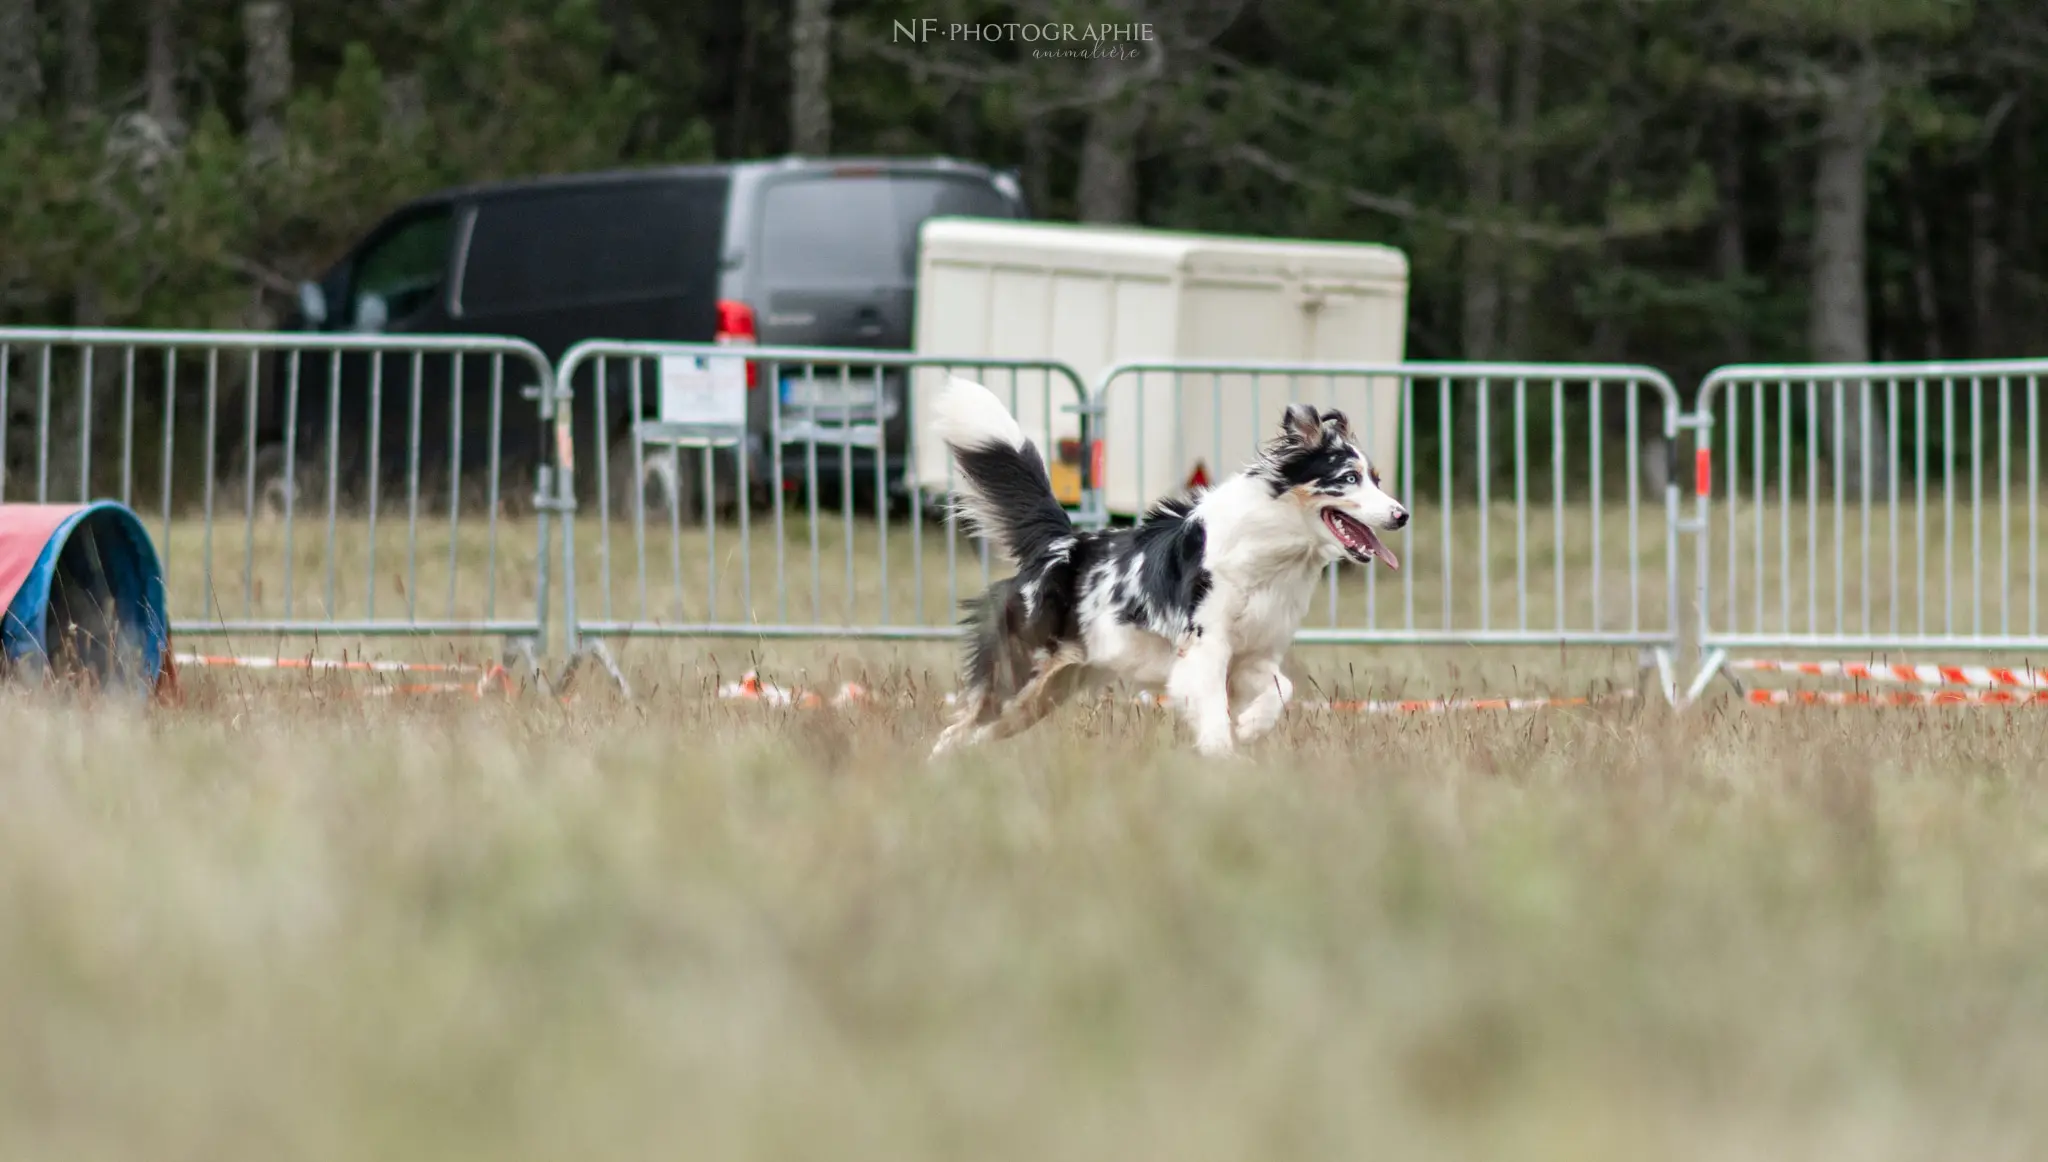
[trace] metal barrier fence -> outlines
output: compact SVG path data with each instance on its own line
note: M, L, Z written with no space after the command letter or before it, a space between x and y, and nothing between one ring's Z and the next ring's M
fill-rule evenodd
M513 339L21 328L0 330L0 502L118 498L158 527L173 631L179 635L276 634L497 636L546 648L550 515L557 491L546 448L556 398L551 366L537 347ZM510 485L508 473L528 470L531 488Z
M572 651L588 636L942 638L956 634L960 602L1001 574L986 545L968 536L941 497L953 491L950 459L911 416L925 413L918 401L955 373L979 379L1002 397L1050 460L1055 487L1076 507L1088 505L1086 387L1070 368L1047 359L929 358L901 352L596 341L573 347L559 363L557 381L576 404L558 411L557 445L574 469L562 477L577 515L564 540L565 615Z
M2043 360L1853 366L1736 366L1709 375L1690 414L1664 375L1647 367L1536 364L1147 362L1114 366L1090 388L1058 361L846 350L623 342L582 343L552 366L535 346L513 339L0 328L0 502L120 498L158 528L176 634L495 636L545 651L558 564L567 648L616 636L942 638L955 635L959 604L1005 570L941 502L953 488L951 459L912 419L947 374L969 375L996 390L1047 455L1055 485L1084 526L1128 518L1159 497L1238 469L1292 400L1341 409L1416 519L1395 538L1401 571L1334 565L1299 637L1303 643L1639 647L1680 706L1697 698L1736 652L1766 650L2048 652L2040 589ZM1682 692L1672 676L1682 630L1680 534L1694 540L1697 672ZM1694 519L1684 521L1666 453L1685 429L1697 431Z
M1531 364L1411 363L1372 365L1218 362L1124 363L1103 373L1094 398L1105 446L1099 461L1099 487L1111 517L1131 515L1152 498L1236 469L1276 430L1286 402L1344 410L1358 441L1386 476L1385 485L1417 514L1395 543L1402 569L1335 565L1297 640L1311 644L1575 645L1641 648L1670 693L1680 628L1677 481L1644 457L1644 447L1676 439L1680 419L1678 395L1665 375L1647 367ZM1644 484L1659 499L1643 502Z
M2048 360L1844 366L1735 366L1718 369L1705 380L1697 404L1698 643L1704 658L1682 701L1695 700L1737 651L1764 649L1882 651L1935 649L1974 652L2048 651L2040 597L2042 379L2048 379Z

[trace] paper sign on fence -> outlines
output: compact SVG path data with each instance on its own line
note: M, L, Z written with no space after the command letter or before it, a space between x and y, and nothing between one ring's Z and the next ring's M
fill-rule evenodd
M660 360L659 419L666 423L742 426L746 423L747 399L744 360L734 357L662 356Z

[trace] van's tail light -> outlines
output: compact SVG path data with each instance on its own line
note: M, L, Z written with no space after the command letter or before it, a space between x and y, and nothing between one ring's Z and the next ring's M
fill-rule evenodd
M754 311L747 303L732 300L719 300L716 305L717 321L714 342L721 346L752 346L757 344L758 336ZM758 387L759 364L749 361L746 365L746 381L749 389Z

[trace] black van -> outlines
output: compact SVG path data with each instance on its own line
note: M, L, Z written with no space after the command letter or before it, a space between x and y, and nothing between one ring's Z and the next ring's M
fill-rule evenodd
M1014 175L952 159L786 159L541 178L444 191L412 202L387 217L316 283L307 283L284 329L358 333L502 335L526 339L555 361L578 340L602 338L905 350L911 346L918 229L934 215L1021 219L1027 213ZM758 365L749 369L752 483L768 486L770 408L783 408L784 441L804 438L804 417L825 415L859 430L849 435L830 423L817 433L820 477L838 477L837 446L853 446L860 479L874 479L873 445L884 448L887 480L899 481L909 419L902 375L890 377L881 398L818 400L841 386L826 370L787 369L770 385ZM453 364L444 358L419 363L423 389L414 394L409 360L385 357L378 368L382 472L401 471L415 418L424 456L449 455ZM367 357L343 358L340 416L342 456L360 472L369 422ZM483 360L468 360L462 373L463 471L486 464L490 441L476 437L494 391ZM595 500L595 377L578 377L574 415L580 496ZM305 385L325 385L330 369L301 358L298 459L325 455L326 392L310 407ZM497 420L507 460L541 454L545 439L533 409L508 402ZM259 463L279 467L286 416L275 372L259 394ZM618 447L630 424L627 375L607 375L606 440ZM618 472L632 457L613 454L614 497L634 485ZM804 456L785 456L786 480L812 469ZM651 414L653 390L643 390L643 411Z

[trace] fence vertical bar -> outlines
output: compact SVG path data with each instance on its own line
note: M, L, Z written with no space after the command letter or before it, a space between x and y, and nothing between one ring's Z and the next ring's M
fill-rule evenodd
M466 386L464 378L462 353L458 351L451 354L450 387L449 507L448 512L449 567L447 617L451 622L457 620L460 549L460 486L463 463L463 411Z
M1998 380L1997 404L1999 501L1999 527L1998 540L2000 553L1999 584L1999 623L2001 636L2010 636L2010 558L2011 536L2010 507L2011 498L2009 449L2010 443L2010 416L2009 379L2002 374Z
M205 391L205 414L203 483L202 560L202 601L217 614L220 605L213 584L214 504L218 398L218 348L207 348Z
M370 374L369 429L365 439L369 453L367 524L367 554L365 600L367 617L374 619L377 587L376 561L378 545L377 525L381 495L381 477L383 378L384 359L382 351L372 354Z
M1927 536L1927 481L1928 407L1925 376L1917 376L1914 385L1915 407L1915 546L1916 590L1917 632L1923 635L1927 632L1927 573L1925 548Z
M1439 411L1440 483L1443 535L1442 617L1444 630L1449 631L1454 627L1454 568L1456 541L1453 519L1454 503L1454 482L1453 461L1456 427L1454 422L1452 393L1449 376L1440 376L1438 381Z
M594 385L593 397L594 425L593 438L597 455L597 487L598 557L603 615L608 622L614 618L614 582L610 549L612 513L610 458L612 454L610 434L608 372L610 358L601 355L592 360ZM635 416L628 420L629 425L638 420Z
M683 579L682 552L682 487L685 477L680 444L670 440L666 448L669 470L676 487L675 492L664 506L667 510L670 536L672 615L679 620L687 618ZM715 557L711 556L707 546L706 577L707 602L715 602L716 584ZM707 620L715 620L715 610L707 604ZM706 447L701 458L708 464L709 451ZM705 502L707 506L712 503L707 491Z
M1604 413L1601 380L1595 378L1589 383L1588 441L1591 523L1591 586L1590 601L1592 628L1601 629L1605 627L1603 599L1604 566L1602 548L1604 517L1604 480L1601 453Z
M1414 376L1404 374L1400 379L1402 394L1401 404L1402 428L1399 443L1403 502L1411 505L1416 503L1416 461L1419 457L1416 450L1414 426ZM1412 571L1403 580L1404 628L1411 631L1417 628L1414 577ZM1403 528L1403 559L1413 561L1415 522L1411 519Z
M888 490L887 474L886 405L887 393L881 367L872 368L877 435L874 462L876 516L879 572L879 623L884 626L890 625L889 542L890 513L893 507ZM1049 428L1052 414L1049 380L1043 398L1043 410ZM1048 457L1056 456L1057 448L1048 430L1044 446ZM906 375L906 407L908 392Z
M1725 568L1727 617L1731 626L1739 624L1739 589L1738 585L1740 549L1739 530L1740 486L1742 482L1741 463L1739 454L1743 432L1741 421L1742 383L1735 380L1726 391L1728 420L1726 445L1724 449L1726 486L1726 533L1728 540Z
M1480 619L1482 631L1490 629L1490 588L1491 570L1489 540L1490 514L1490 478L1493 466L1490 454L1490 380L1482 378L1479 383L1477 438L1479 527L1478 532Z
M1873 479L1871 447L1871 415L1872 387L1866 378L1858 391L1859 466L1860 478L1859 489L1861 579L1860 583L1861 633L1870 634L1871 610L1870 592L1871 578L1871 518Z
M415 352L410 366L408 434L406 444L407 512L405 596L408 621L416 618L419 588L418 571L418 528L423 444L422 435L425 366L423 353Z
M177 348L171 348L165 352L164 414L162 431L160 472L162 493L161 502L163 527L162 542L163 563L168 573L172 546L173 445L175 424ZM0 377L4 377L5 350L0 346ZM0 416L5 416L4 390L0 390Z
M1830 429L1832 444L1830 455L1834 475L1833 502L1833 544L1835 560L1834 581L1834 602L1835 632L1838 636L1844 632L1846 593L1845 581L1846 565L1846 451L1847 437L1844 429L1845 413L1840 383L1836 383L1830 397L1834 421ZM1858 460L1868 460L1860 454Z
M1680 557L1678 545L1680 501L1679 486L1675 464L1678 453L1679 418L1675 399L1668 395L1660 400L1664 416L1663 433L1666 450L1666 478L1664 483L1666 610L1664 622L1673 629L1674 639L1664 644L1658 662L1667 700L1676 698L1678 693L1675 680L1671 673L1677 644L1675 638L1677 628L1681 623L1681 604ZM1639 589L1641 584L1631 583L1631 589Z
M853 624L857 607L854 555L855 530L853 520L854 494L852 428L853 410L851 402L850 366L842 364L839 369L839 387L840 461L843 556L846 596L842 623ZM1011 386L1010 415L1016 414L1016 386L1013 372ZM883 451L878 442L877 455ZM879 421L879 399L877 415Z
M2028 538L2029 542L2028 631L2030 636L2038 633L2038 606L2040 553L2039 544L2039 516L2041 505L2039 466L2040 433L2039 428L2040 403L2037 377L2028 374L2026 381L2028 425Z
M1953 377L1943 376L1943 447L1944 559L1943 585L1944 607L1944 632L1954 633L1955 521L1954 429L1955 425L1955 405Z
M1628 526L1627 531L1628 553L1632 583L1640 565L1640 494L1642 490L1640 461L1639 386L1635 380L1624 383L1625 428ZM1640 585L1630 584L1630 631L1639 630L1641 625L1641 608Z
M133 507L133 470L135 423L135 391L136 351L133 345L124 347L123 376L122 464L120 493L122 504Z
M52 349L47 343L41 350L39 385L38 474L37 499L38 504L48 503L48 488L50 444Z
M504 355L497 352L492 359L488 426L486 516L487 559L486 572L485 617L495 621L498 553L498 527L502 462L502 432L504 380ZM545 434L548 428L548 413L553 405L551 386L544 382L536 385L540 426ZM544 577L549 554L544 540L536 552L537 572ZM545 537L547 514L544 507L537 517L541 535ZM545 583L537 585L537 594L545 594ZM546 637L544 623L540 635L544 644ZM549 458L545 453L541 458L543 467Z
M1792 446L1793 408L1790 382L1781 377L1779 381L1779 411L1780 433L1779 446L1780 488L1780 558L1781 566L1780 589L1781 599L1780 624L1787 633L1793 625L1793 608L1791 554L1793 485L1792 464Z
M1565 536L1565 472L1566 450L1564 420L1565 408L1562 379L1552 378L1552 484L1553 536L1555 548L1554 576L1557 628L1564 629L1568 624L1565 575L1568 552Z
M284 509L283 532L284 556L283 615L288 621L292 616L294 589L294 525L297 479L295 453L297 444L300 364L300 353L292 350L289 354L286 405L284 463Z
M1527 539L1527 484L1526 379L1518 376L1514 382L1513 421L1514 425L1516 514L1515 524L1517 612L1517 629L1526 631L1528 627Z
M645 496L646 487L645 450L639 427L646 414L643 373L644 360L634 358L629 363L629 410L628 427L632 473L631 510L636 566L637 600L635 618L644 620L650 617L648 597Z
M1975 375L1970 379L1971 429L1970 461L1971 475L1971 533L1972 579L1971 601L1973 634L1981 634L1983 621L1983 554L1982 531L1983 491L1982 475L1983 457L1983 418L1982 414L1983 384Z
M78 493L79 504L91 501L91 440L92 416L95 399L94 359L97 348L87 345L83 350L79 388L80 398Z
M1808 380L1806 385L1807 423L1806 437L1808 506L1807 510L1808 554L1814 554L1818 545L1819 479L1818 441L1822 425L1818 402L1818 387L1814 381ZM1811 568L1807 571L1808 589L1808 632L1818 632L1818 568Z
M1888 378L1886 414L1888 427L1887 446L1889 460L1887 478L1889 485L1888 539L1890 548L1890 576L1893 588L1893 598L1888 603L1890 610L1890 631L1896 635L1900 627L1900 612L1896 592L1900 561L1900 451L1899 384L1896 378Z
M261 384L258 352L250 350L248 362L248 377L245 387L244 509L243 517L244 533L243 604L245 618L253 618L256 499L255 480L258 415L258 392Z
M337 548L339 513L340 419L341 359L338 353L329 357L328 400L326 429L328 450L327 468L326 545L326 565L324 583L324 600L329 618L337 617Z
M1766 586L1765 581L1765 521L1766 499L1765 466L1768 460L1768 447L1765 424L1767 408L1765 397L1766 384L1761 377L1751 381L1752 438L1751 443L1753 526L1754 541L1752 549L1754 601L1754 627L1760 631L1765 623Z

